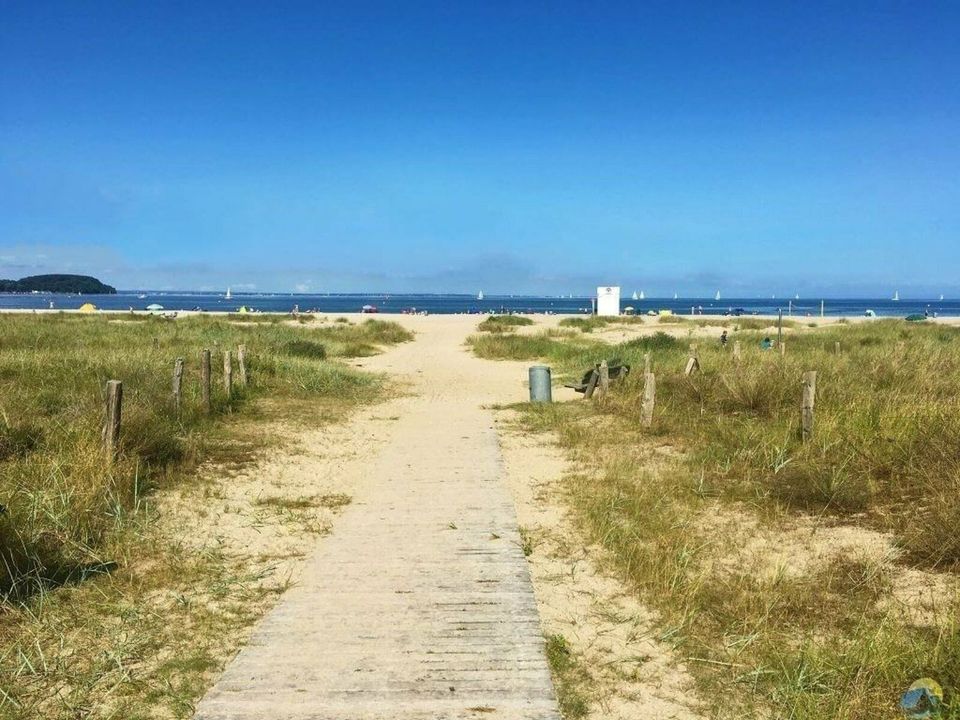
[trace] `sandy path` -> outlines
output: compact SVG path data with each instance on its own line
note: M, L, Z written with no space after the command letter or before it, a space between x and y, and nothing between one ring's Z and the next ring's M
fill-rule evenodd
M377 450L355 462L350 472L361 478L353 492L354 501L336 522L333 535L321 541L306 564L301 581L256 628L251 639L198 707L197 718L208 720L232 718L460 718L483 717L555 719L559 717L543 649L543 638L511 498L503 481L503 467L491 413L481 405L497 400L524 399L523 376L515 364L499 366L472 358L462 350L462 341L473 324L410 319L419 338L362 365L410 379L411 394L378 407L378 415L397 418Z

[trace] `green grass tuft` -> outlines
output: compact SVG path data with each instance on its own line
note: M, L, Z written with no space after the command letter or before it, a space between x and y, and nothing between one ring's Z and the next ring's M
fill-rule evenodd
M528 317L516 315L491 315L478 324L478 330L485 332L498 333L509 332L517 327L533 325L533 320Z

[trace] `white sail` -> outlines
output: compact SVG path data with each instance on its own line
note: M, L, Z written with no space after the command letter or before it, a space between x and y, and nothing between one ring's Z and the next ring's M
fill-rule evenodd
M895 292L892 298L893 301L898 301L900 300L898 291L895 291Z
M478 293L477 298L479 300L483 300L484 298L484 294L482 290Z
M799 294L795 294L795 298L793 299L798 300L800 299L800 298Z
M716 293L715 297L715 301L719 301L721 298L721 294L719 290Z
M942 294L940 294L939 299L941 301L945 300L944 299L944 295Z
M644 291L641 290L639 294L639 300L643 300L645 299L645 295Z
M228 287L225 294L225 299L230 299L232 298L232 294L231 289L232 288Z
M674 294L674 298L672 299L677 300L678 298L678 293L675 292Z
M632 300L638 300L639 298L637 291L634 291L631 297L632 297Z

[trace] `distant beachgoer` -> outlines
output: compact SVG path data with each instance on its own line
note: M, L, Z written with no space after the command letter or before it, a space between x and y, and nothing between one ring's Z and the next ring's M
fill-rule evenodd
M770 337L766 337L761 341L760 346L762 350L768 350L772 349L773 345L772 341Z
M720 342L722 347L726 346L728 342L728 333L725 329L721 334L720 338Z

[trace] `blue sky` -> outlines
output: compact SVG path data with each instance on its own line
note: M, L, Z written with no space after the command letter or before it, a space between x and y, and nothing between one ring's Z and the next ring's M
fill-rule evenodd
M0 2L0 278L58 271L90 273L123 288L188 289L238 287L285 291L453 291L587 293L598 284L617 283L658 295L680 293L863 295L960 293L960 3L493 2L391 3Z

